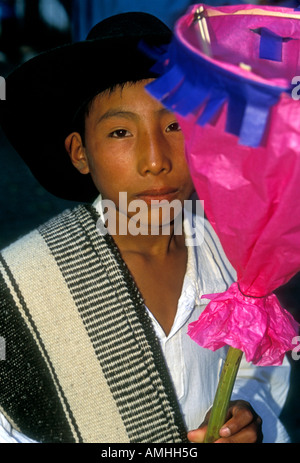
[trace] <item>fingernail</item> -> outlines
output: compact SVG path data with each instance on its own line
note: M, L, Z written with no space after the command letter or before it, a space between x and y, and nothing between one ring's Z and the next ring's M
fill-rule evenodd
M221 427L220 433L223 435L221 436L227 437L231 435L231 432L229 427L224 427L222 429Z

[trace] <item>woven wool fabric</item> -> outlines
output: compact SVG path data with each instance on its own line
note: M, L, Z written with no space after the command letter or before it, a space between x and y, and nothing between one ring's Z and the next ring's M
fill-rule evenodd
M39 442L97 442L102 443L135 442L186 442L186 432L164 359L140 294L110 235L101 236L96 229L97 213L92 207L80 205L73 210L65 212L3 251L0 260L1 282L0 334L6 341L6 359L0 362L0 409L15 428Z

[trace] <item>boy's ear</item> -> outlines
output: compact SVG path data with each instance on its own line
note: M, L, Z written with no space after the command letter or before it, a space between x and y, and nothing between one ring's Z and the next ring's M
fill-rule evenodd
M82 139L79 133L75 132L69 134L65 141L65 147L70 157L71 161L74 166L80 173L85 174L89 174L89 167L85 151L83 144Z

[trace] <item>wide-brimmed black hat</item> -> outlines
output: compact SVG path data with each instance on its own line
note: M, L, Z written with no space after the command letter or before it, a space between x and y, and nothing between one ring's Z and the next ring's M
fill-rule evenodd
M143 42L153 48L170 42L172 32L158 19L146 13L124 13L106 19L97 24L90 32L86 40L70 44L42 53L14 70L6 79L6 100L0 101L0 123L10 142L29 167L35 177L46 190L60 198L83 202L93 200L98 193L89 175L82 175L73 166L64 146L64 140L74 129L73 125L75 116L80 108L96 94L117 84L132 81L136 81L157 76L151 69L155 60L148 54L143 52L139 44Z

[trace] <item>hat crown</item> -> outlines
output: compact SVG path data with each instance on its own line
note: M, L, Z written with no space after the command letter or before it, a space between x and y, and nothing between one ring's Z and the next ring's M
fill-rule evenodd
M150 14L141 12L130 12L126 13L122 13L105 19L94 26L89 33L86 40L114 38L131 37L139 38L139 37L163 35L170 34L170 30L164 23L154 16Z

